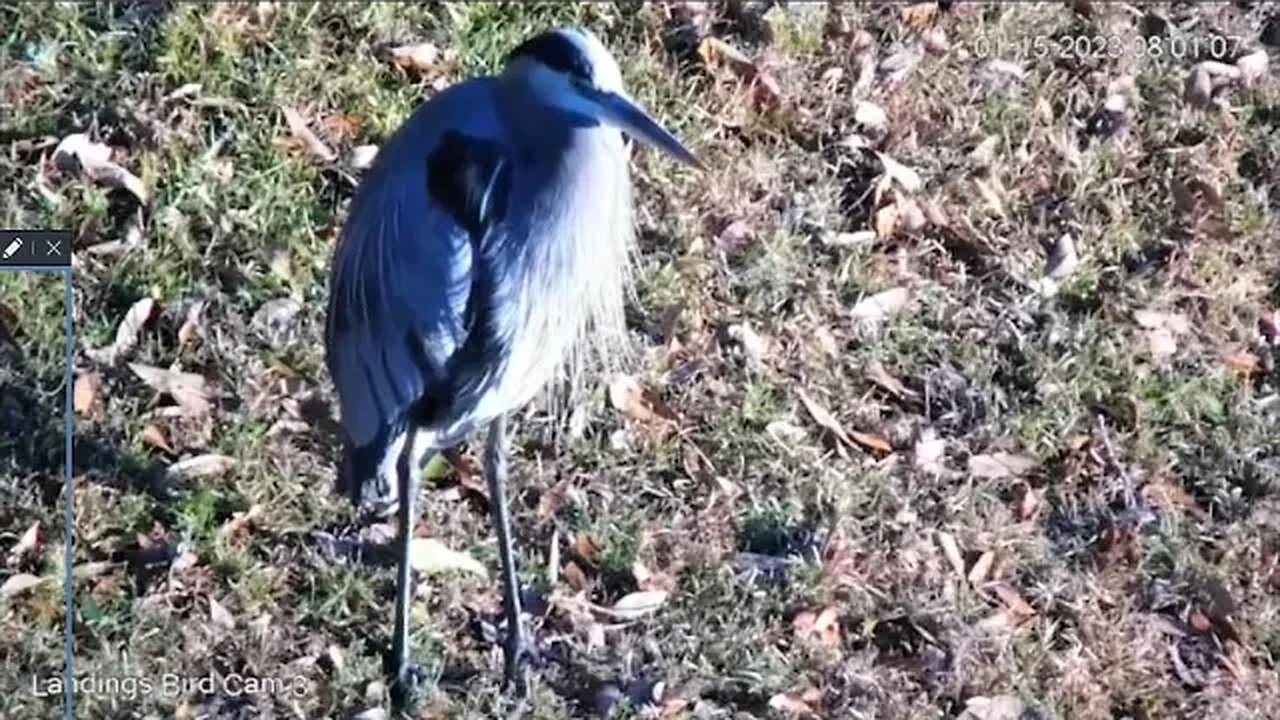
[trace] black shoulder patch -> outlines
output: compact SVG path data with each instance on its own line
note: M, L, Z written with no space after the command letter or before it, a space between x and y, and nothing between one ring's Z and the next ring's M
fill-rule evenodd
M589 61L580 48L565 34L557 31L548 31L532 37L515 48L508 56L508 60L521 56L532 57L552 69L589 83L593 82L593 72Z
M439 143L426 159L427 169L426 191L431 198L449 213L451 217L477 241L484 235L486 231L505 216L510 186L510 171L501 149L496 143L468 136L455 131L447 131L441 138Z

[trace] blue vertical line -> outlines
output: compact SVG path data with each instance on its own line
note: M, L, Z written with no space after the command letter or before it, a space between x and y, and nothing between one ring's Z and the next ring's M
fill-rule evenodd
M73 389L73 361L74 351L73 328L73 293L71 268L62 271L65 287L65 363L64 378L65 396L64 419L65 517L64 566L65 638L64 687L64 717L68 720L73 720L73 645L73 538L73 469L72 465L74 420Z

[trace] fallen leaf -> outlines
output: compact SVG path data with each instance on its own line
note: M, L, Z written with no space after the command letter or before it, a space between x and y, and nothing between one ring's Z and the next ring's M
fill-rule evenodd
M19 573L8 577L0 587L0 599L9 599L34 588L44 583L46 579L41 577L25 573Z
M634 377L624 374L617 374L609 385L609 397L614 407L633 419L647 423L674 423L678 420L673 411L650 390L642 386Z
M938 2L918 2L903 7L900 12L901 18L904 24L917 31L926 29L935 23L939 11Z
M697 52L704 64L711 66L723 64L728 66L743 80L752 80L756 73L756 64L742 52L730 44L716 37L708 36L700 41Z
M1149 481L1143 486L1141 493L1143 497L1166 513L1173 514L1184 512L1199 516L1205 515L1205 511L1200 506L1193 496L1184 489L1179 483L1173 482L1158 477Z
M717 249L730 256L740 253L752 239L754 231L750 225L743 220L735 219L727 224L716 237L714 243Z
M1032 618L1037 614L1034 608L1026 602L1016 588L1006 582L1000 581L993 581L983 586L984 590L994 593L1010 612L1019 618L1026 619Z
M1266 50L1260 49L1236 59L1235 66L1239 71L1241 84L1246 88L1251 88L1267 71L1269 57Z
M1063 234L1052 247L1049 254L1047 265L1047 276L1056 280L1060 280L1066 278L1075 270L1079 263L1079 259L1076 251L1075 244L1070 234Z
M986 579L993 566L996 554L992 551L985 551L980 556L968 573L967 578L972 585L981 585Z
M1178 345L1177 338L1190 332L1190 322L1185 315L1178 313L1167 313L1144 310L1134 312L1134 318L1138 325L1144 329L1148 343L1148 350L1153 360L1160 361L1166 360L1177 353Z
M561 574L568 585L576 591L584 591L590 584L586 574L576 562L570 561L565 564Z
M876 434L866 433L855 430L850 430L849 435L852 440L866 449L873 450L887 454L893 453L893 447L886 439Z
M114 364L136 346L140 333L154 315L157 305L152 298L146 296L133 304L117 328L114 341L109 345L99 349L87 349L85 355L96 362L108 365Z
M91 561L74 566L72 570L72 575L74 579L91 579L106 574L121 564L109 561Z
M296 109L283 105L281 108L292 137L301 143L306 150L315 158L325 163L332 162L337 158L337 154L330 148L313 132Z
M983 454L971 456L968 461L968 471L973 477L981 479L1000 479L1021 476L1038 465L1034 459L1025 456L1003 452L998 452L993 454Z
M1212 98L1213 86L1212 77L1202 63L1193 66L1186 79L1183 92L1183 98L1189 104L1196 107L1202 107L1208 105Z
M954 537L950 533L943 531L938 531L936 535L938 543L943 552L944 556L955 572L961 578L965 578L965 570L963 558L958 545Z
M969 698L966 702L965 712L960 716L960 720L1021 720L1026 710L1025 702L1013 695L999 695L989 697L977 696Z
M848 446L853 447L855 443L846 432L836 417L810 397L803 389L798 389L797 393L806 410L815 422L824 429L829 431Z
M870 322L877 322L897 312L906 306L910 299L910 291L903 287L897 287L862 298L851 310L851 316L856 320Z
M210 596L209 603L210 620L214 623L213 624L226 630L233 630L236 624L235 620L231 613L222 605Z
M903 164L886 154L877 151L876 155L880 159L887 177L896 183L909 193L917 192L923 188L923 181L915 170Z
M877 236L875 230L864 230L853 232L841 232L825 233L821 238L824 245L832 247L859 247L871 244L875 241Z
M664 605L669 596L670 592L659 590L632 592L622 597L610 608L606 610L597 606L592 608L616 620L634 620L656 612Z
M793 621L793 630L797 638L803 641L812 638L820 645L832 650L839 649L841 643L839 617L839 610L835 606L830 606L817 613L806 611L799 613Z
M916 393L908 388L899 380L888 372L880 362L873 362L867 369L868 378L877 386L898 398L909 398L916 397Z
M40 522L36 521L27 529L16 544L9 550L9 557L16 561L21 561L27 554L35 551L39 543L40 533Z
M888 118L883 108L873 103L865 101L860 101L855 105L854 114L854 122L879 134L887 129Z
M379 150L378 145L364 144L352 148L349 154L347 162L352 169L363 171L369 169L373 165Z
M227 473L237 465L235 459L224 455L212 454L204 454L185 459L170 465L166 471L166 476L172 480L187 480L211 477Z
M154 424L148 424L143 430L141 436L142 441L149 446L167 453L171 455L176 454L166 437L164 431Z
M937 437L936 432L930 428L922 432L914 447L914 460L915 466L925 472L936 475L942 475L948 473L944 463L946 444L945 439Z
M470 555L450 549L438 540L427 538L413 538L410 543L410 566L416 571L425 575L430 575L452 570L457 570L472 573L487 579L488 573L484 565Z
M1237 376L1247 380L1253 377L1259 373L1261 369L1261 362L1259 357L1255 354L1247 350L1241 350L1227 356L1225 360L1227 367L1233 371Z
M100 375L92 372L78 374L75 380L73 390L73 409L77 415L87 418L92 417L96 412L102 380Z
M888 239L893 237L898 224L898 210L896 206L892 205L887 205L880 208L875 212L874 221L876 236L882 239Z
M897 212L898 222L905 231L912 234L918 233L926 227L928 220L924 212L916 201L905 197L899 197L894 201Z
M742 348L751 366L757 369L763 368L768 351L768 341L756 332L749 322L744 322L728 327L728 336L737 341Z
M205 378L198 374L172 370L130 362L129 367L144 383L161 394L167 395L174 399L186 414L197 417L207 414L212 408Z
M198 301L191 304L187 309L184 320L177 333L178 346L180 350L190 344L195 338L203 335L202 316L205 305L205 301Z
M817 714L811 703L816 704L821 701L821 693L815 689L811 689L801 692L779 693L772 696L769 700L769 707L789 716L816 716Z
M241 544L251 530L254 522L262 513L263 509L261 505L255 503L248 510L234 513L222 526L219 530L219 534L235 545Z
M1033 520L1038 514L1041 507L1043 498L1045 491L1043 488L1034 488L1028 485L1024 485L1017 506L1017 515L1020 522L1027 522Z
M60 170L69 171L79 170L91 179L115 189L124 189L134 195L141 204L148 204L149 192L141 180L130 172L111 160L112 151L110 147L91 141L86 134L76 133L64 137L53 152L54 163Z
M950 48L950 43L944 30L935 27L923 33L922 39L925 49L930 53L937 56L941 56L946 54Z

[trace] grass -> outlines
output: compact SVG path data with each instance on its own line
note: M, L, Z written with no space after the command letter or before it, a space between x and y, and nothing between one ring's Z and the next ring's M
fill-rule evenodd
M1224 87L1214 107L1195 107L1181 95L1193 58L1037 58L1024 49L1059 35L1238 36L1240 51L1276 51L1266 4L1114 5L956 3L924 23L950 40L940 52L896 4L800 5L761 13L755 5L525 4L59 3L0 7L0 225L75 229L76 376L98 378L95 406L76 417L75 668L78 676L150 678L153 692L78 693L77 717L351 717L386 703L381 669L392 609L392 573L376 559L387 528L362 526L334 491L333 392L320 354L328 262L358 171L318 162L291 142L280 106L293 106L343 159L355 145L380 144L424 98L459 78L498 69L504 53L537 28L567 22L592 27L619 58L629 91L686 140L712 172L698 176L644 149L636 154L640 286L628 313L643 360L632 371L679 419L676 431L618 412L601 377L569 422L537 405L519 416L513 511L540 637L559 638L536 694L534 717L585 716L622 694L650 700L658 680L667 717L767 717L805 706L817 717L957 717L987 697L1019 702L1033 718L1263 717L1280 702L1280 534L1277 346L1258 327L1280 303L1278 86L1272 69L1251 88ZM500 711L499 588L472 573L452 572L422 578L415 606L412 653L431 674L419 717L490 717ZM32 698L28 678L58 672L62 610L53 582L1 604L4 717L49 717L57 700ZM0 380L0 407L18 392L36 394L23 411L61 396L61 292L55 280L0 274L0 303L15 311L21 378ZM474 482L453 471L427 484L419 534L480 560L496 578L497 550ZM3 552L35 521L57 533L60 495L40 489L54 447L15 450L0 511ZM45 166L58 139L76 131L108 144L153 193L151 203ZM175 412L175 400L143 383L127 362L200 374L212 389L209 412ZM725 66L698 56L697 41L711 35L736 46L777 83L778 110ZM134 303L149 296L158 307L123 360L94 361ZM197 687L165 692L161 680L213 674L290 682L243 695ZM642 589L671 591L658 611L624 623L590 612ZM1080 261L1054 294L1039 293L1049 246L1070 234ZM387 48L432 41L444 55L423 75L398 70ZM849 142L853 135L920 174L921 188L883 187L884 165ZM53 537L13 572L59 577L61 537ZM869 295L904 287L909 301L872 323L857 320ZM174 478L166 468L205 454L235 461L196 478ZM830 240L872 227L886 206L899 208L896 227L865 243ZM1095 118L1112 92L1129 98L1114 135ZM858 102L872 102L888 116L883 132L861 123ZM1016 64L1020 78L977 57L980 46ZM1008 473L989 470L1001 452L1028 461ZM101 253L101 242L141 236L126 252ZM364 538L371 561L355 562L350 549ZM826 409L850 445L801 396Z

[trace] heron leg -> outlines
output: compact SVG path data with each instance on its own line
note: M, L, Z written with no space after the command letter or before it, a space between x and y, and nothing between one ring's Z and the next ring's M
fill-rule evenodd
M505 414L491 423L485 453L485 472L491 497L493 522L497 536L503 575L504 605L507 633L504 649L505 663L504 687L515 682L517 696L523 699L528 696L527 668L524 661L533 657L533 649L528 643L521 621L521 608L507 495L507 459L509 448Z
M393 705L396 709L403 709L411 700L417 689L417 669L409 660L409 634L408 621L413 591L410 550L416 518L415 514L417 478L413 452L414 434L410 429L396 464L396 476L398 496L398 525L397 552L398 556L395 615L393 633L391 694Z

